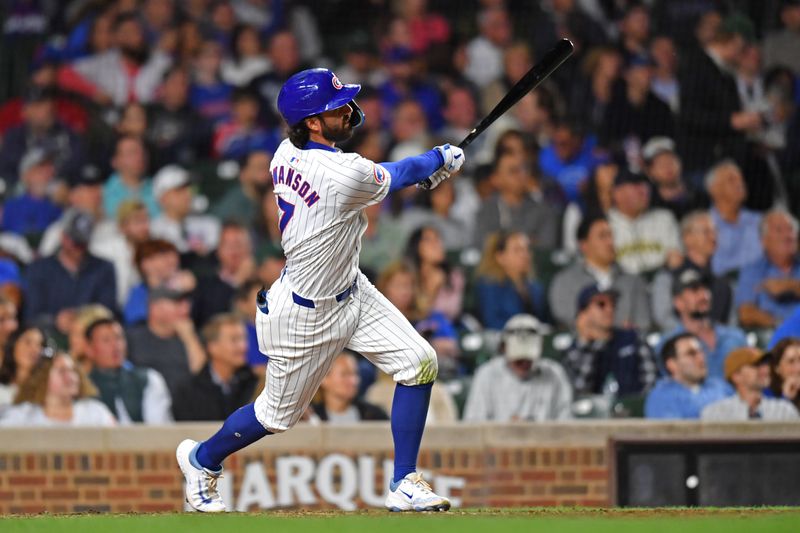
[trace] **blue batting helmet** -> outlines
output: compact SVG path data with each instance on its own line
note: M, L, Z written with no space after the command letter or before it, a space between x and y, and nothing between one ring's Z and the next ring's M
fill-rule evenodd
M306 118L317 114L344 106L353 101L361 88L361 84L351 84L343 85L331 70L323 68L316 68L302 71L292 75L282 87L278 96L277 102L280 113L290 126L294 126ZM355 105L352 111L354 115L361 113Z

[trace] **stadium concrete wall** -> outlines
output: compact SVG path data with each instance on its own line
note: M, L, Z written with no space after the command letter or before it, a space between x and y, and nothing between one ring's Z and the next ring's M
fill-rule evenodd
M629 420L537 424L432 426L426 430L419 466L430 474L435 491L449 495L457 507L554 505L609 506L613 501L609 446L610 438L647 438L673 440L700 438L763 438L800 437L800 425L758 422L738 424L665 423ZM183 509L182 477L175 462L174 447L185 437L204 439L217 428L217 424L182 424L166 427L125 427L109 429L0 429L0 513L133 512L176 511ZM230 509L238 511L300 507L354 509L381 505L391 471L391 437L388 423L368 423L355 426L299 426L285 434L269 437L229 459L221 488Z

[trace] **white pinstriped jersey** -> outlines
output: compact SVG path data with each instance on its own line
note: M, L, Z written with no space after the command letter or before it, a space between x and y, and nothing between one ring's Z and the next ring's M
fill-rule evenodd
M319 149L298 149L287 139L282 142L273 157L270 169L279 210L279 224L282 236L282 247L287 258L286 273L295 292L307 298L327 297L340 293L352 284L358 272L358 260L362 236L367 226L366 216L362 212L363 208L381 201L388 193L391 176L385 168L357 154Z

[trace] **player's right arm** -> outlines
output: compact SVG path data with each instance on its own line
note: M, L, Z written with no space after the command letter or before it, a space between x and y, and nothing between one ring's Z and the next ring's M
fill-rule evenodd
M431 178L433 188L453 173L458 171L464 163L464 152L456 146L446 144L435 147L431 150L420 155L406 158L396 162L389 162L380 164L389 171L392 177L390 188L390 192L420 183L427 179Z

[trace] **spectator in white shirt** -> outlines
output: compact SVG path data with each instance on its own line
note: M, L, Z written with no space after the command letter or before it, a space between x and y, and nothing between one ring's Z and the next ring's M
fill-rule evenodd
M494 421L505 422L518 420L539 421L570 419L571 415L572 389L563 367L555 361L541 358L544 328L536 318L531 315L520 314L512 317L505 325L502 338L501 357L496 357L478 367L471 386L464 413L464 420L473 422Z
M150 220L146 205L140 201L133 198L122 202L118 209L113 232L102 246L95 250L94 243L90 244L90 250L99 257L107 260L114 265L117 287L117 298L120 308L124 308L131 290L142 281L134 260L135 248L149 239L150 225Z
M725 361L725 377L735 388L736 394L728 398L720 400L705 407L701 413L701 419L708 421L744 421L749 420L792 421L800 419L797 409L788 401L782 398L772 398L764 397L763 392L770 384L770 370L768 354L757 348L745 347L731 351Z
M161 238L174 244L180 253L194 252L200 255L205 255L215 249L219 241L221 228L219 220L212 216L191 214L193 200L192 181L189 172L176 165L168 165L157 172L153 180L153 195L161 207L163 213L151 222L150 233L155 238Z
M15 400L15 405L8 409L0 422L1 426L25 426L29 427L56 426L114 426L116 422L113 415L103 403L93 398L97 394L97 390L68 354L60 352L39 360L28 379L22 384Z
M673 214L665 209L650 207L650 188L646 178L642 175L634 173L623 167L616 176L612 194L614 207L609 211L608 218L611 226L618 263L624 271L633 274L639 274L651 272L663 266L669 258L676 262L680 260L680 243L678 225Z
M499 78L503 73L503 49L510 43L513 36L511 23L507 11L501 7L492 7L481 11L478 17L480 35L471 40L466 47L467 63L465 74L466 78L476 84L479 88L483 88Z

